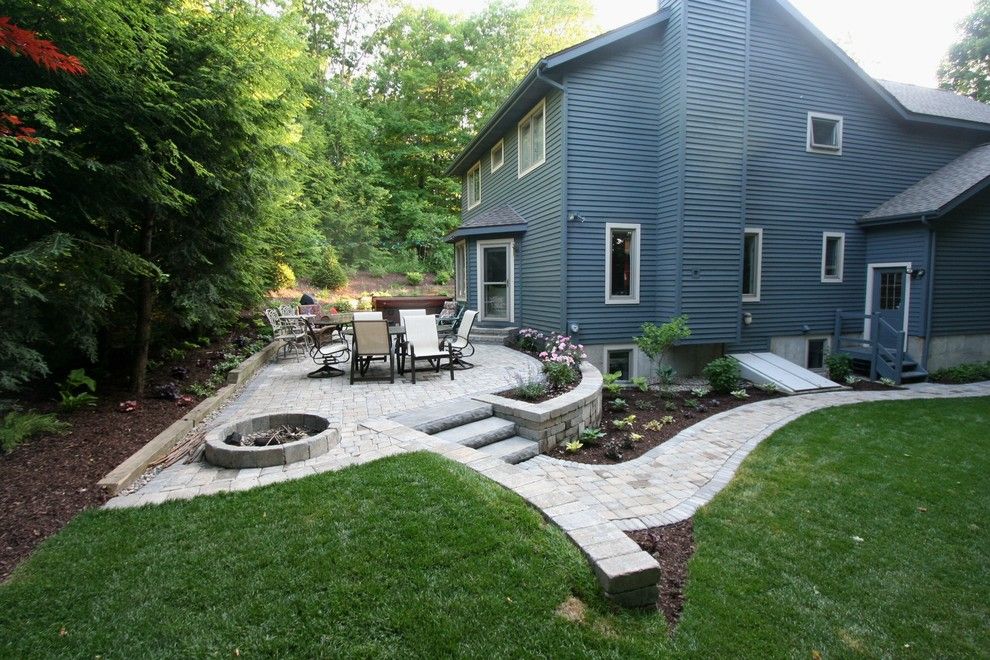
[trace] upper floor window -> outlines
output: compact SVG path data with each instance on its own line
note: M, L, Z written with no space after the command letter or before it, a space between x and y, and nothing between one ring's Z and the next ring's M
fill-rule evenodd
M542 101L521 120L518 125L518 177L523 176L545 162L545 100Z
M840 116L813 112L809 112L807 127L807 151L816 153L841 154L842 148L843 118Z
M466 177L467 199L467 208L470 209L481 203L481 170L479 161L469 170Z
M491 150L491 171L494 172L501 168L504 162L504 140L500 140Z
M628 224L606 223L606 304L634 304L639 302L639 288L640 224Z
M822 254L821 277L822 282L842 282L843 278L844 246L844 233L836 233L824 232L823 237Z
M467 253L465 241L460 241L455 244L455 299L459 301L465 301L467 298Z
M760 297L762 262L762 229L746 229L744 233L742 280L742 301L747 302L758 302Z

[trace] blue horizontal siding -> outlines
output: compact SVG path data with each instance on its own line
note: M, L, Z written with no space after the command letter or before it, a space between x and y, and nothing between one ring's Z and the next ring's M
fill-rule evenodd
M934 301L932 334L940 336L990 333L990 240L990 193L982 193L943 218L933 221L935 233Z
M866 264L904 262L912 263L912 268L929 269L929 233L927 228L919 222L907 225L869 230L866 237L867 248L866 257ZM927 299L927 282L923 280L911 281L909 307L908 333L914 336L924 336L926 331L925 322ZM864 291L864 297L860 305L865 305L865 296L872 294Z

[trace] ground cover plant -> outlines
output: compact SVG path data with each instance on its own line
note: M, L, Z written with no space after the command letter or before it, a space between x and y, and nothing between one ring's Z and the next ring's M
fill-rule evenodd
M709 657L980 656L990 644L985 586L990 578L990 495L984 483L990 467L990 407L985 399L860 404L811 414L778 431L747 458L733 483L693 518L695 553L689 564L683 614L673 639L659 613L612 611L600 600L593 577L577 550L520 499L465 468L427 454L415 454L260 489L135 510L88 512L47 544L0 587L0 656L91 657L115 651L143 657L224 655L507 656Z
M955 384L978 382L986 380L990 380L990 361L981 363L968 363L941 369L934 371L930 376L931 382Z

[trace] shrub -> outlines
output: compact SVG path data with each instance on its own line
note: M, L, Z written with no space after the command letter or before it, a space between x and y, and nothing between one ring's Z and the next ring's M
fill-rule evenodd
M619 394L621 390L621 386L617 382L621 376L621 372L617 372L607 373L603 374L603 389L609 396L615 396Z
M852 374L852 360L848 355L839 353L832 353L824 358L829 379L836 382L845 382L848 377Z
M543 333L531 328L525 328L518 331L514 338L515 345L521 350L525 351L536 352L541 351L546 346L545 337Z
M97 398L93 393L97 387L94 380L86 375L84 369L75 369L70 372L66 379L59 387L60 402L59 406L63 411L70 412L86 406L96 406Z
M990 380L990 361L982 363L967 363L937 370L931 374L930 379L933 382L951 384L962 384Z
M517 388L515 392L518 397L524 400L531 401L536 400L546 395L547 391L545 385L539 382L530 382Z
M327 289L331 291L335 291L347 286L348 278L346 271L340 263L336 250L331 246L327 246L324 250L317 266L314 270L311 278L311 282L314 286Z
M434 278L435 284L442 286L448 284L453 278L453 273L449 270L441 270L436 272Z
M543 370L552 389L559 389L575 382L577 375L573 367L567 363L561 362L548 361L543 363Z
M740 366L738 362L732 358L728 357L722 357L714 360L707 364L703 370L703 375L708 381L713 391L723 394L727 394L736 389L741 377Z
M632 384L636 387L642 392L647 392L649 389L649 383L647 378L643 377L633 377L631 380Z
M420 285L423 281L424 277L422 273L414 271L410 271L405 274L407 282L412 286L416 286Z
M673 379L673 369L664 364L667 351L677 342L690 337L691 331L687 324L688 319L687 315L681 315L659 326L652 323L644 323L641 327L642 336L632 338L635 343L656 365L658 375L662 383L666 384Z
M584 352L584 345L572 343L570 336L566 336L555 333L551 333L546 336L544 349L539 355L540 359L546 361L561 362L576 368L587 356Z
M26 412L12 411L5 415L0 426L0 453L10 453L15 447L31 437L47 433L65 434L71 426L66 423L58 420L54 413L40 414L32 411Z
M274 280L274 289L278 290L283 289L294 288L297 282L295 274L292 268L287 264L283 262L278 262L275 267Z

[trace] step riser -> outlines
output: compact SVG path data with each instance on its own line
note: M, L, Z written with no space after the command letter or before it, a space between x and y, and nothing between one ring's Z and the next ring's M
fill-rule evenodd
M431 435L490 417L492 413L490 410L486 411L476 408L457 415L437 419L414 427L418 431Z
M534 457L539 454L539 445L535 442L519 436L515 436L486 446L479 450L485 453L500 459L510 464L516 464Z
M395 421L421 432L428 434L434 434L491 417L493 413L492 406L469 400L460 400L423 410L416 410L390 417Z
M443 431L433 435L448 442L455 442L473 448L479 448L513 436L516 432L516 426L513 422L496 417L489 418Z

